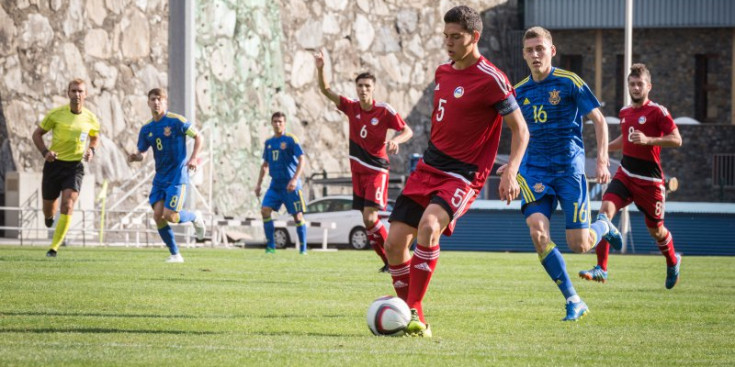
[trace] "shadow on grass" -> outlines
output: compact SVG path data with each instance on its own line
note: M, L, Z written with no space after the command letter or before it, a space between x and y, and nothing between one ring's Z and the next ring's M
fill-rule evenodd
M102 334L128 333L149 334L163 334L182 335L186 334L195 335L210 335L227 334L224 332L198 331L170 330L154 330L122 329L88 328L52 328L30 329L14 329L0 329L0 333L36 333L40 334L51 333L79 333Z
M118 313L87 313L35 312L27 311L23 312L12 311L8 312L0 312L0 316L19 316L60 317L90 317L113 318L141 318L164 319L262 319L299 319L322 318L348 318L352 315L338 314L329 314L321 315L311 314L307 315L287 314L276 314L254 315L243 314L223 315L170 315Z

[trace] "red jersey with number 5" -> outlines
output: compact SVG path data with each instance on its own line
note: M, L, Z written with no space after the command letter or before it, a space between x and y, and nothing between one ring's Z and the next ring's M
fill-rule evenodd
M481 57L476 64L461 70L454 69L453 62L442 64L436 69L431 135L429 145L423 157L425 163L449 175L462 179L478 190L483 186L496 157L502 126L502 117L495 105L505 100L514 92L513 88L505 74L485 58Z
M398 113L387 103L374 101L371 111L365 111L361 108L359 100L346 98L341 95L339 109L346 114L349 120L349 155L352 172L367 172L374 171L389 172L389 160L386 150L386 135L389 128L400 132L405 128L405 123Z
M649 100L640 107L627 106L621 109L619 114L623 145L622 151L623 159L621 163L627 174L659 179L663 177L660 161L660 146L635 144L630 140L630 136L636 129L649 137L660 137L670 134L677 128L667 109L663 106Z

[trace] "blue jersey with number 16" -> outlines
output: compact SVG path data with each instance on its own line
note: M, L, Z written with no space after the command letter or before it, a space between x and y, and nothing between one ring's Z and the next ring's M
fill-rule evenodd
M515 86L518 102L529 128L530 140L520 170L521 174L562 176L585 174L585 157L582 133L584 116L601 105L585 82L574 73L562 69L552 68L552 72L544 80L537 82L529 76Z
M138 150L145 153L149 148L153 148L156 172L153 182L154 185L165 186L188 184L189 178L186 162L187 155L186 146L186 136L196 137L197 132L183 116L167 111L159 121L152 120L141 128L138 141Z

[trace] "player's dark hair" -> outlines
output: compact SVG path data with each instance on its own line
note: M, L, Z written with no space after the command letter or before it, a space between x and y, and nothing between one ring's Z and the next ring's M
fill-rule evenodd
M152 96L157 96L161 98L162 99L168 99L167 91L161 88L154 88L150 90L147 95L149 99Z
M631 76L638 77L643 79L647 79L650 84L651 80L651 76L650 72L645 65L641 63L638 63L631 65L630 70L628 77L629 79Z
M548 40L552 45L553 41L550 31L542 27L538 26L534 26L526 30L523 37L523 41L530 39L538 38L542 38Z
M376 77L370 72L363 72L356 77L355 82L356 83L361 79L368 79L372 80L375 85L376 81Z
M452 8L444 14L444 23L455 23L460 25L465 30L471 33L475 31L482 33L483 26L482 20L478 12L469 7L463 5Z
M283 117L284 121L286 121L286 115L282 112L278 111L274 113L273 112L271 119L272 122L275 118L282 117Z

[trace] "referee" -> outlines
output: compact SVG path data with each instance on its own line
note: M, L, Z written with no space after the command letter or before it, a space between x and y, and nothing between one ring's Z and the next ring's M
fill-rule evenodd
M80 79L74 79L69 83L67 93L71 103L53 109L48 113L33 133L32 138L35 145L45 160L42 183L43 212L45 219L45 225L50 228L54 223L54 216L57 209L59 195L61 194L60 216L54 234L50 249L46 252L46 257L56 257L58 249L64 239L69 227L74 206L78 198L84 174L82 159L88 162L94 157L97 145L100 125L96 116L90 111L83 107L87 94L85 82ZM48 149L43 140L43 135L53 130L51 145Z

